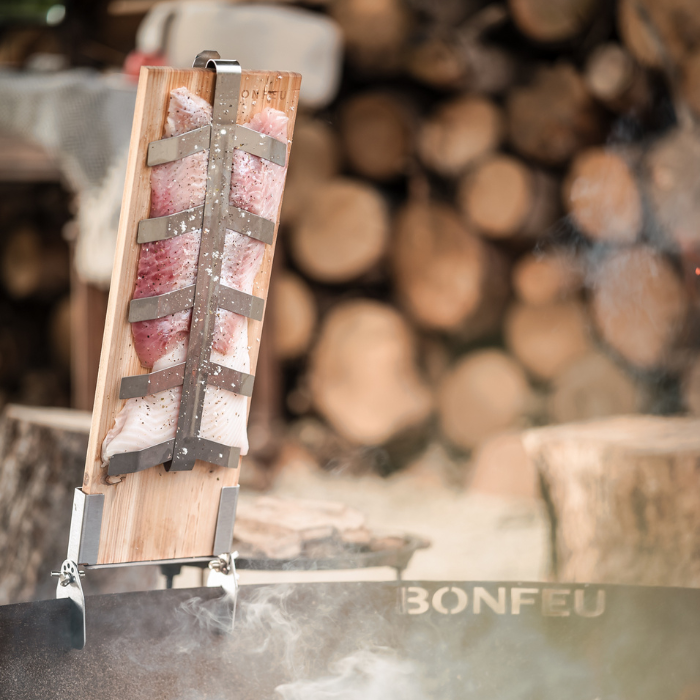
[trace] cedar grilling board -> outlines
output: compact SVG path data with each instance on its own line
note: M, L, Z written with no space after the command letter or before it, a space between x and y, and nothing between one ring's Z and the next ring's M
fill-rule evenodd
M192 471L169 473L161 466L122 476L120 483L110 484L100 458L102 442L124 403L118 396L122 377L146 373L135 352L128 316L128 307L134 291L139 253L137 222L150 216L150 169L146 164L148 143L162 138L170 94L174 88L184 87L212 103L215 73L204 69L181 70L158 67L144 67L140 73L124 192L84 477L82 489L87 494L104 494L105 498L97 564L120 563L214 555L213 546L221 487L237 485L240 468L230 469L198 461ZM243 71L237 123L246 123L255 114L268 107L284 111L289 118L287 156L291 145L301 78L296 72ZM266 246L264 258L252 293L267 300L274 247ZM248 329L251 348L251 373L255 374L263 322L248 320Z

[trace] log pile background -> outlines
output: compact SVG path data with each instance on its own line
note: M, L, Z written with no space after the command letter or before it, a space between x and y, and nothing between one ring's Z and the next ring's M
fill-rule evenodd
M700 183L700 11L692 0L512 0L502 3L479 0L316 0L299 4L335 18L344 34L346 50L342 89L330 108L299 115L283 209L281 236L251 422L250 479L262 486L301 449L321 466L388 473L409 466L419 455L437 449L461 466L491 438L521 428L624 413L700 413L699 297L700 287ZM48 237L34 272L23 269L36 246L36 231L16 224L12 205L1 210L3 301L17 317L0 337L2 391L16 402L66 404L66 329L70 315L60 297L66 290L67 274L57 275ZM24 342L22 299L41 299L44 359L34 364L12 343ZM111 18L102 31L100 65L118 64L139 17ZM26 387L31 365L63 373L63 396L32 396ZM40 236L54 236L59 224L40 225ZM468 484L469 471L460 466L454 480Z
M614 4L585 0L511 0L507 3L337 0L320 6L342 25L348 47L342 92L330 108L299 121L283 214L285 266L278 273L272 315L276 351L282 366L287 435L325 466L391 471L407 467L425 449L440 446L458 465L477 454L491 437L524 427L630 413L676 414L700 411L700 362L697 358L700 263L700 130L700 60L694 36L700 25L700 10L689 0L622 0ZM468 484L473 475L465 468L456 478Z

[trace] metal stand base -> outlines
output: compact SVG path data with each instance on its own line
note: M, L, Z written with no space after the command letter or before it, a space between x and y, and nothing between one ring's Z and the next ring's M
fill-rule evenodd
M67 558L63 563L60 571L52 571L51 575L59 578L56 594L57 599L67 598L72 600L70 622L70 635L73 648L78 649L84 649L86 637L85 614L85 599L80 578L86 573L79 570L77 564Z

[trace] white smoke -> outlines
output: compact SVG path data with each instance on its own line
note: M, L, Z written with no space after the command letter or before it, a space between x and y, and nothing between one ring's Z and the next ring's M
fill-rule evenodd
M382 648L374 650L361 650L333 664L330 669L330 674L315 680L299 680L276 687L276 693L285 700L424 700L425 696L420 688L420 683L413 665L409 662L398 658L392 650Z

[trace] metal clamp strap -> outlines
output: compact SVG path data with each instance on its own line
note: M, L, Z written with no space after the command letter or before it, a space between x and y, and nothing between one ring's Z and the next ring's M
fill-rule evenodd
M209 148L211 133L211 125L207 125L177 136L157 140L149 143L147 158L148 167L172 162L205 150ZM287 147L284 142L241 125L234 125L234 148L242 150L248 153L282 166L286 164Z
M204 205L170 215L141 220L138 225L137 240L139 244L150 243L165 240L196 231L202 228ZM275 226L274 222L239 208L230 206L229 215L226 221L226 228L238 233L243 234L269 245L273 243Z
M180 363L171 367L146 374L123 377L121 381L119 399L139 398L184 385L185 363ZM254 375L232 369L216 363L210 362L208 367L207 384L251 398L254 384Z
M194 302L195 284L160 295L135 299L130 302L128 319L130 323L157 319L192 308ZM262 321L265 303L264 299L246 293L220 284L219 297L219 308L256 320Z

